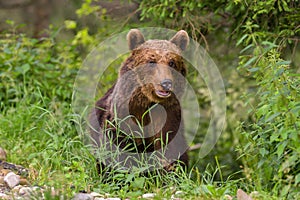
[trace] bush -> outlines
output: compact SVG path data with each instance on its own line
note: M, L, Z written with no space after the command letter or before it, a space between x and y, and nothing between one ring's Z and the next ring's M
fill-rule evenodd
M256 79L258 90L255 95L258 101L258 105L252 105L250 112L254 115L255 119L252 124L243 123L244 129L241 149L243 154L242 159L246 176L256 187L267 191L271 191L278 197L290 199L298 199L300 195L298 190L300 185L300 164L299 160L300 154L300 117L300 87L299 74L294 74L290 72L289 66L290 62L282 60L279 53L276 50L277 46L271 43L264 43L267 45L255 49L256 54L252 59L255 64L250 67L247 64L243 65Z
M0 42L0 68L0 77L1 75L0 90L1 95L0 98L0 110L3 110L8 107L14 105L25 97L33 96L34 92L39 92L43 96L49 97L50 99L55 98L61 100L70 102L72 94L73 80L79 67L79 63L75 51L72 51L73 47L67 44L59 44L55 43L54 38L45 38L40 40L29 38L24 35L17 35L6 33L1 34L2 39ZM35 102L37 99L32 98Z

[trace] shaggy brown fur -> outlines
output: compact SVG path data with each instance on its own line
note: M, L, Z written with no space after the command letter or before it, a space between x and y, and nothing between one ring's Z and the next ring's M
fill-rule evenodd
M131 132L133 139L129 141L136 144L138 153L147 152L160 151L163 144L168 143L165 156L169 164L179 160L186 166L188 165L187 146L183 133L183 122L180 103L178 99L182 95L185 83L184 78L187 72L181 52L185 50L189 41L189 37L185 31L179 31L170 41L164 40L151 40L145 41L143 36L139 30L133 29L128 33L127 37L131 54L121 67L118 80L114 86L108 90L106 94L96 102L96 106L91 115L90 122L93 132L90 134L97 144L100 145L104 133L102 131L104 127L109 128L115 143L123 148L128 145L128 141L123 134L116 136L116 129L108 125L107 120L113 122L115 119L115 110L117 110L117 117L122 119L130 115L133 117L127 119L125 124L122 128L125 133ZM145 128L139 137L132 132L141 132L136 124L142 124ZM155 104L159 105L150 110Z

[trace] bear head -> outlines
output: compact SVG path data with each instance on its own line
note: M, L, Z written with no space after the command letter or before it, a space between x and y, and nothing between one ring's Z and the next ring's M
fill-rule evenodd
M149 40L145 41L144 37L140 31L136 29L132 29L127 35L128 45L131 52L130 56L121 67L119 75L121 76L130 71L136 72L137 76L137 80L141 86L141 90L146 97L153 102L159 103L168 101L171 97L175 95L177 96L183 89L185 81L184 78L187 74L187 70L181 53L186 49L189 43L189 35L183 30L179 31L169 40Z

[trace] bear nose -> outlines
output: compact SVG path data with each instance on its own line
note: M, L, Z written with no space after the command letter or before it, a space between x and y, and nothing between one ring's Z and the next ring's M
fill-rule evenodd
M164 90L168 91L171 90L172 86L172 80L168 79L164 79L166 80L163 80L160 84Z

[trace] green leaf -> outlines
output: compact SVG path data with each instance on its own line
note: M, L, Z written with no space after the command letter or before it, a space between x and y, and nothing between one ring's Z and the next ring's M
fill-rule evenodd
M277 133L273 133L270 137L270 142L274 142L275 141L278 139L278 134Z
M243 66L243 67L247 67L255 61L256 61L257 57L258 56L255 56L253 57L246 62Z
M24 74L30 70L30 64L26 63L24 64L20 67L17 67L16 70L17 71L23 74Z
M270 106L266 104L262 106L257 110L256 114L258 118L262 118L260 117L267 113L269 112L269 110Z
M239 52L241 53L241 54L248 50L249 49L255 45L253 44L251 44L247 46Z
M298 115L300 111L300 102L298 103L297 103L293 105L291 110L289 111L292 113L296 115Z
M128 174L125 182L127 183L132 181L134 177L134 175L135 174L132 173Z
M273 120L275 118L281 114L281 112L276 112L278 113L275 113L269 117L268 118L265 122L269 122Z
M267 154L268 154L268 152L265 148L261 148L259 151L260 153L263 157Z
M284 68L280 68L276 73L275 76L278 77L282 75L284 71Z
M278 158L281 157L281 156L283 153L287 144L287 141L283 141L285 142L280 143L277 148L276 154L278 155Z
M276 62L276 66L286 65L290 65L291 63L291 61L284 61L286 60L282 61Z
M248 34L246 34L244 35L240 38L236 44L236 46L238 46L243 42L246 37L248 37Z
M64 22L67 29L75 29L77 26L76 22L72 20L65 20L65 22Z
M295 177L295 185L297 186L298 183L300 183L300 173L298 173Z
M281 134L281 138L284 140L286 140L288 137L288 132L287 131L283 131Z
M10 20L6 20L6 23L9 25L13 26L15 23L14 21Z
M133 183L132 181L132 186L135 188L140 188L140 189L144 187L145 182L145 178L143 177L138 177L138 179L137 177Z
M281 197L285 197L288 193L290 189L290 185L285 185L282 190L280 194Z
M267 41L263 41L262 44L263 45L269 46L273 48L275 48L279 46L271 42Z
M259 68L257 67L252 68L248 69L249 72L255 72L259 70Z

